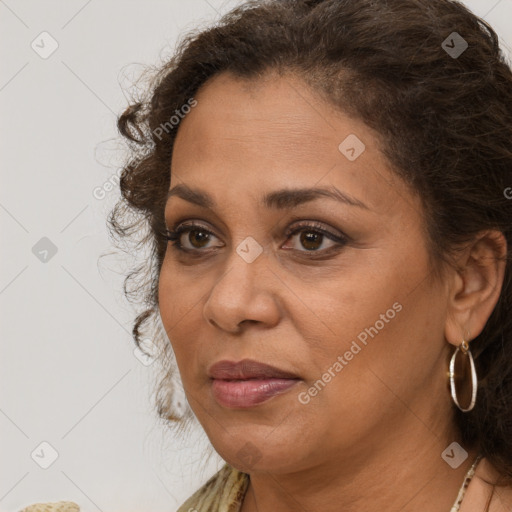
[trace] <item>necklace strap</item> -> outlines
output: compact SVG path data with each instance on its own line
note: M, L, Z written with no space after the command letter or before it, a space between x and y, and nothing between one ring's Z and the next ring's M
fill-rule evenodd
M474 475L478 464L482 458L482 456L480 453L475 459L472 465L467 472L461 487L460 488L456 499L454 504L450 510L450 512L459 512L460 506L462 502L467 488L470 482Z

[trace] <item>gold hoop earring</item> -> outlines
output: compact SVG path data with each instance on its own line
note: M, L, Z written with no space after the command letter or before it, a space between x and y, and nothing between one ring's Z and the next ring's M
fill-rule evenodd
M467 342L463 339L459 347L454 352L451 359L449 372L451 393L452 398L456 406L463 412L468 412L472 410L476 402L477 390L477 376L473 358ZM471 393L464 393L463 400L464 403L461 406L457 392L455 380L464 383L467 379L468 365L471 376ZM456 368L457 364L457 354L460 352L463 356L463 363Z

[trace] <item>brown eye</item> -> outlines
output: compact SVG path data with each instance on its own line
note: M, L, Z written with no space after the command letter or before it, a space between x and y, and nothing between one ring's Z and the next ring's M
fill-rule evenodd
M295 235L300 235L295 243L290 247L282 246L286 249L291 249L304 254L311 253L316 253L321 254L328 253L347 244L347 238L342 235L335 234L320 226L323 225L316 223L306 223L288 230L285 235L287 241L295 237ZM208 242L213 238L218 238L211 231L200 225L196 224L182 224L173 230L167 232L166 237L175 247L178 250L199 255L202 253L210 252L209 249L222 246L208 246ZM327 247L324 247L327 241L328 243Z
M194 224L187 225L181 225L172 231L168 231L165 237L170 242L179 250L193 252L199 252L204 249L208 249L207 244L210 240L211 237L217 238L212 232L202 226Z
M284 247L305 253L309 252L311 253L315 252L322 253L325 251L329 251L334 248L345 245L347 241L345 237L330 232L323 228L319 224L315 223L316 224L304 224L293 228L286 233L287 239L291 239L296 238L297 241L290 247ZM325 242L332 242L325 247ZM297 237L294 235L300 235Z
M321 244L323 240L324 236L323 234L311 231L301 231L300 242L305 249L318 249Z
M203 248L206 241L208 241L209 236L209 232L199 228L196 228L188 230L188 236L185 238L196 248Z

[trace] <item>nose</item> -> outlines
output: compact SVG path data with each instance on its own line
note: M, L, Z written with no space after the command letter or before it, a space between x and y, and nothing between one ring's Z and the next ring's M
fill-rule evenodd
M236 252L236 248L233 248L233 253L226 264L225 271L212 287L203 310L204 317L208 323L218 328L231 333L239 333L243 323L248 324L262 324L262 326L271 327L277 324L281 316L281 310L279 297L284 285L269 266L267 259L263 251L253 262L248 262Z

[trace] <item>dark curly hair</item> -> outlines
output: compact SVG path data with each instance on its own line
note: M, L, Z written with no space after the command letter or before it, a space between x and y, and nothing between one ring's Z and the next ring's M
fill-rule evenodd
M133 332L137 346L148 329L168 362L160 381L156 399L159 416L166 420L187 420L176 412L173 354L161 325L150 327L153 321L159 321L158 298L158 279L167 244L163 211L170 182L171 155L179 124L198 89L214 76L227 71L238 77L254 81L267 72L294 73L335 108L364 122L378 133L380 149L397 174L422 196L433 275L441 278L443 265L453 263L454 252L481 230L496 229L503 233L508 245L506 269L500 297L482 333L471 342L479 381L477 406L469 413L454 412L463 443L478 448L508 481L512 481L512 296L510 252L512 245L512 188L512 70L500 48L498 36L488 24L455 0L252 0L231 11L212 27L187 33L171 57L154 72L149 83L118 118L118 128L130 148L120 179L121 198L110 214L108 221L112 236L150 248L150 259L126 276L124 290L129 300L138 300L145 306L135 321ZM459 56L449 52L459 34L468 46Z

